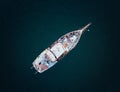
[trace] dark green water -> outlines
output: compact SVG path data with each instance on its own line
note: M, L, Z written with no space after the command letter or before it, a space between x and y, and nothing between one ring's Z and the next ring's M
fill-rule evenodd
M2 87L1 92L120 92L119 71L119 58L116 52L119 46L117 41L119 33L118 33L117 29L114 29L116 25L115 25L113 20L113 16L116 17L115 15L109 15L114 13L114 8L111 8L112 2L98 1L91 1L69 0L51 0L47 1L33 0L8 0L10 1L4 0L6 1L2 1L0 6L1 10L1 15L2 31L3 35L1 36L3 44L1 45L3 49L2 49L4 61L2 61L3 67L1 75L3 78L2 82L3 86ZM47 71L41 74L34 74L36 70L30 68L35 58L45 49L55 41L61 36L69 32L80 28L89 23L92 22L92 25L90 27L90 32L85 32L82 36L78 44L75 49L74 49L65 57L58 63L53 67Z

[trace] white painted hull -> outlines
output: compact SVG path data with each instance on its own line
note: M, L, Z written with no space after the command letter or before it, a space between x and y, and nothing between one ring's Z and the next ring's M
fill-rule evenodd
M41 73L45 71L46 70L47 70L54 65L61 59L76 46L79 41L80 38L82 34L90 25L90 23L81 29L70 32L66 34L61 37L56 41L49 47L42 52L34 61L33 63L33 67L37 70L37 72Z

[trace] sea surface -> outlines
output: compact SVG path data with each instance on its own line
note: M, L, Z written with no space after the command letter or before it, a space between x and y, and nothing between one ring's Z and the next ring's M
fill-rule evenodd
M0 5L1 17L1 21L2 45L1 43L2 48L1 52L4 58L1 62L2 71L1 73L2 79L1 77L2 87L1 92L120 92L120 84L119 79L120 77L119 72L119 68L120 62L119 55L117 52L119 48L118 39L120 33L116 27L113 17L115 18L115 8L116 7L112 8L113 2L109 2L101 0L100 1L92 0L94 1L86 0L28 0L4 0L6 1L1 1ZM35 68L31 69L32 63L38 55L60 37L68 32L76 30L81 28L91 22L93 24L89 27L89 31L87 31L82 35L80 40L76 47L67 55L54 66L48 70L41 74L39 73L35 74Z

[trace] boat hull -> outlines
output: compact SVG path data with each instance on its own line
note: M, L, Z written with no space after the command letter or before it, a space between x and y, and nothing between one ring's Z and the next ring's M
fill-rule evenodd
M53 66L54 65L60 60L69 52L76 46L79 41L82 34L88 27L90 24L89 24L84 27L82 29L73 31L66 34L61 37L50 46L46 49L35 59L33 63L33 67L37 70L37 72L41 73L47 70Z

